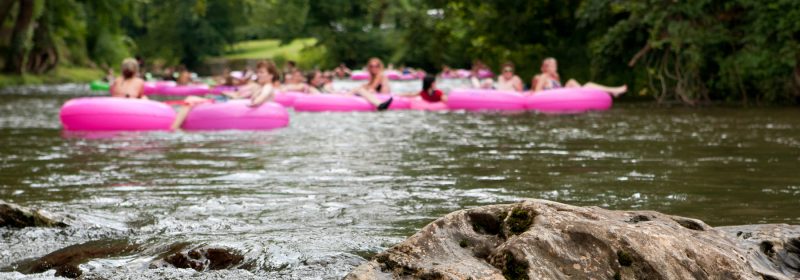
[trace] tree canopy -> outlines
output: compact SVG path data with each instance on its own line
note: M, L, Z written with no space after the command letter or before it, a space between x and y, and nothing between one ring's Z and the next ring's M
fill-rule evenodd
M479 1L465 0L340 0L320 1L298 0L167 0L0 0L0 66L8 73L45 73L60 65L115 66L123 57L135 55L196 68L207 58L221 55L234 43L247 39L277 38L287 42L293 39L314 37L326 54L313 63L322 67L331 67L338 64L361 65L370 57L379 57L390 63L405 64L436 72L444 65L467 67L478 58L495 68L507 61L514 62L520 75L526 82L539 71L540 62L547 57L558 58L562 76L613 84L627 83L633 88L662 102L676 101L691 104L714 100L774 103L795 103L800 95L800 9L800 1L712 0L680 1L645 0L637 1L601 0L524 1L520 0Z

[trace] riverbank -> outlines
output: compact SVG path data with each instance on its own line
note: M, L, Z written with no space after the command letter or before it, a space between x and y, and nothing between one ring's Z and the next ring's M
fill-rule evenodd
M0 74L0 88L3 88L11 86L30 85L56 84L73 83L87 83L93 80L100 79L103 75L103 71L99 69L95 69L86 67L76 67L60 66L48 73L39 75L26 74L22 75Z

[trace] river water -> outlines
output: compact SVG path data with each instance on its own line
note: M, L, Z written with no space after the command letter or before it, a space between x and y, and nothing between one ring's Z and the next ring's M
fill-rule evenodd
M80 266L86 276L143 279L195 277L216 278L338 279L373 255L405 238L436 218L453 211L481 205L514 202L526 198L541 198L579 205L595 205L612 209L647 209L702 219L712 225L763 223L800 223L800 111L795 108L666 108L648 104L617 104L609 111L575 115L394 111L378 113L292 113L289 128L263 132L185 132L123 133L115 135L79 135L61 132L57 110L67 99L90 94L83 85L5 90L0 96L0 199L44 210L67 220L71 228L0 229L0 272L0 278L46 277L54 271L29 276L14 272L17 263L69 246L101 239L138 245L136 250L120 255L94 258ZM249 269L197 273L192 270L168 268L148 269L150 262L176 244L228 247L244 255Z

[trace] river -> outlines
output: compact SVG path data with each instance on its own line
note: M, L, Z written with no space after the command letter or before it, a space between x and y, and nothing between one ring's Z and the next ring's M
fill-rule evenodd
M514 202L526 198L540 198L578 205L594 205L611 209L653 210L701 219L712 225L767 223L800 223L800 112L797 108L661 107L649 103L617 104L610 111L571 115L396 111L376 113L292 113L289 128L260 132L165 132L89 135L62 132L57 111L67 99L90 94L84 86L67 86L3 90L0 106L0 199L29 207L40 208L67 219L70 228L0 229L0 272L0 278L22 277L13 264L72 245L102 239L139 245L139 249L127 254L96 258L80 266L85 274L109 278L157 279L199 276L191 270L170 268L148 269L150 262L174 244L210 245L231 248L242 254L251 266L246 270L225 270L199 274L200 278L338 279L368 258L405 238L436 218L453 211L481 205ZM35 276L52 276L52 271Z

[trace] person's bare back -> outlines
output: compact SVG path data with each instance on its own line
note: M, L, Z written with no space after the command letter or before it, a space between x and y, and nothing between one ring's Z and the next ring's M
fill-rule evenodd
M144 80L138 77L138 62L130 57L122 61L122 76L117 78L111 86L111 97L128 98L146 98L144 95Z
M127 79L122 77L118 77L113 83L111 93L112 97L129 98L143 98L144 96L143 92L144 84L144 80L138 77L134 77Z

